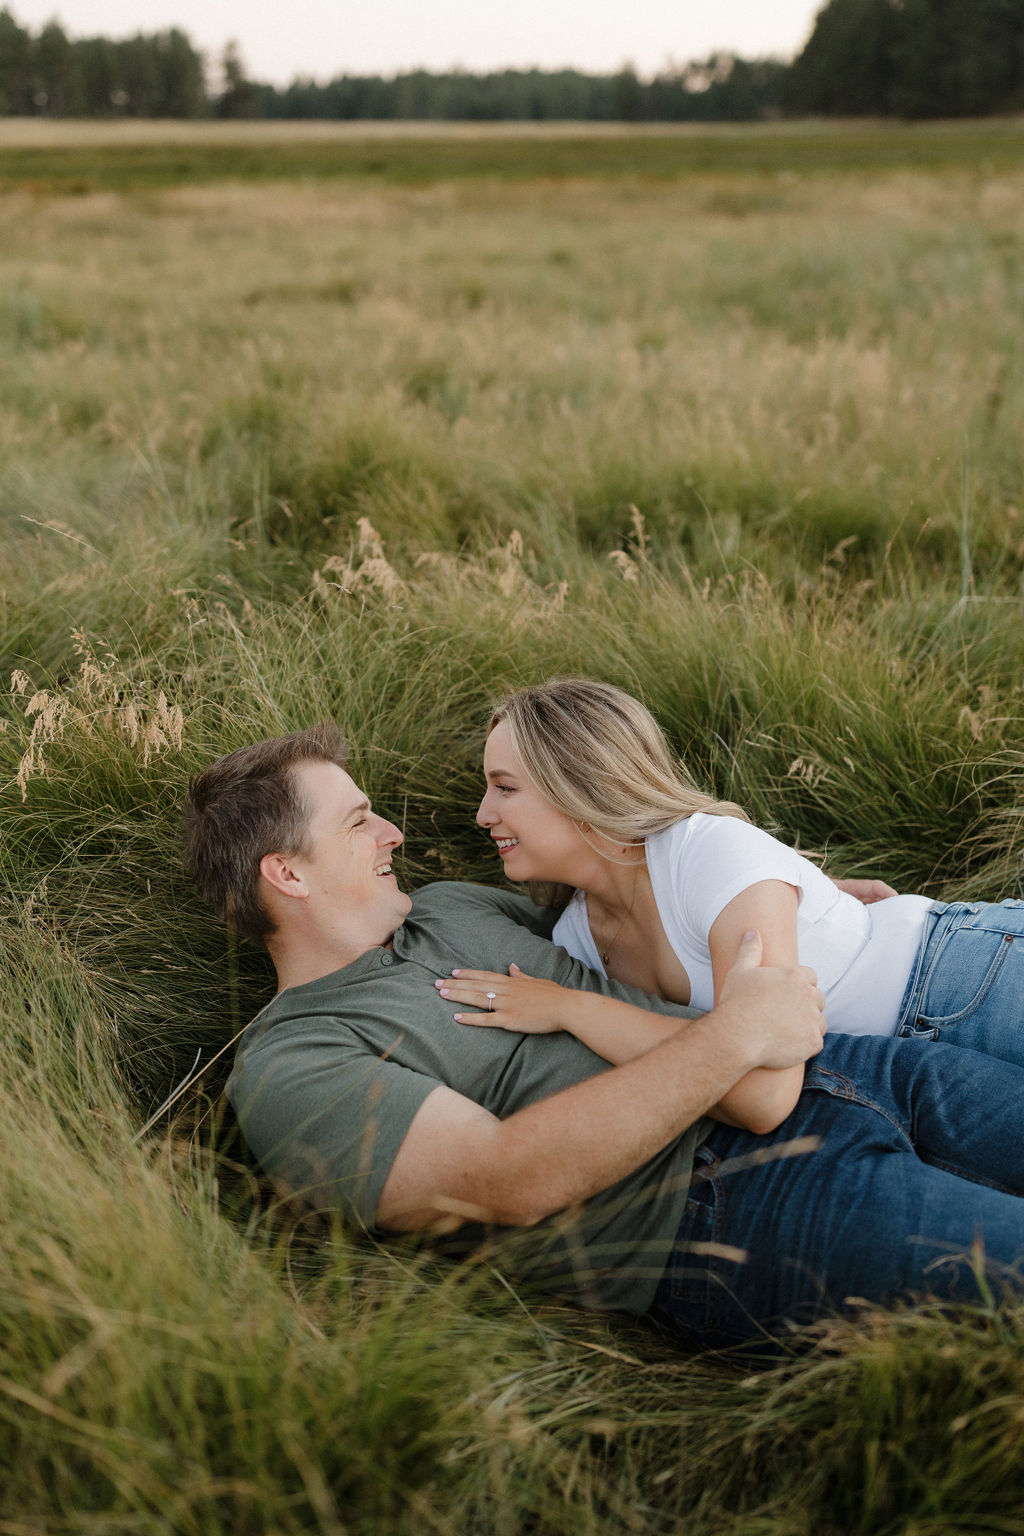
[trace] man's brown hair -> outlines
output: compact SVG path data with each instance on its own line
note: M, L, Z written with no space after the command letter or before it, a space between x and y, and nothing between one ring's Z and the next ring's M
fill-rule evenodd
M269 853L304 854L310 812L296 788L293 769L306 761L324 761L348 769L348 746L336 724L327 719L303 731L254 743L225 755L191 780L184 807L183 841L186 861L198 890L229 926L247 938L262 941L275 927L260 898L260 861Z

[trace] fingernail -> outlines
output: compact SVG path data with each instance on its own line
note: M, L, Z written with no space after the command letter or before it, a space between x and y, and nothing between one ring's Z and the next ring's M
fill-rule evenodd
M439 987L440 994L443 998L447 998L449 995L449 989L444 987Z
M453 977L461 974L461 970L457 969L452 969L451 974Z
M462 1022L463 1016L461 1013L455 1013L452 1018L457 1022Z

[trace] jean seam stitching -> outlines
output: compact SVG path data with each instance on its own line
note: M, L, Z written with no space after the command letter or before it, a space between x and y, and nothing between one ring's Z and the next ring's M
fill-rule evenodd
M818 1067L814 1070L821 1075L832 1079L844 1085L846 1090L843 1094L833 1094L833 1096L869 1109L876 1113L890 1125L894 1127L910 1145L914 1145L909 1129L901 1120L895 1117L882 1106L858 1091L852 1079L843 1074L826 1067Z
M987 1188L1016 1197L1020 1196L1020 1190L1000 1182L982 1178L958 1164L945 1160L932 1157L921 1160L927 1162L928 1166L937 1168L941 1171L949 1173L980 1188Z

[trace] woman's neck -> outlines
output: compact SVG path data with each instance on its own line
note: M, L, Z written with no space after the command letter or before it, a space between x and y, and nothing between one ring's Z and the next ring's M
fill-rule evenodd
M584 878L578 882L590 901L593 897L601 908L612 914L624 912L635 896L638 880L648 880L644 847L620 847L615 850L616 862L596 855L585 871L581 871Z
M653 897L643 848L631 849L621 849L622 862L603 861L585 891L587 919L591 935L606 971L613 962L613 954L620 960L622 950L632 950L638 921L644 926L648 907ZM627 864L626 856L630 854L634 855Z
M607 852L594 852L580 871L577 886L584 891L592 921L611 923L622 919L635 908L637 901L650 887L644 845L609 845Z

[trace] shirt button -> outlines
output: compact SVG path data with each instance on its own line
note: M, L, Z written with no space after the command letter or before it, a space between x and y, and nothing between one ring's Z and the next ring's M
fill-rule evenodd
M389 966L394 962L394 957L391 952L385 951L381 957L381 964L385 966Z

